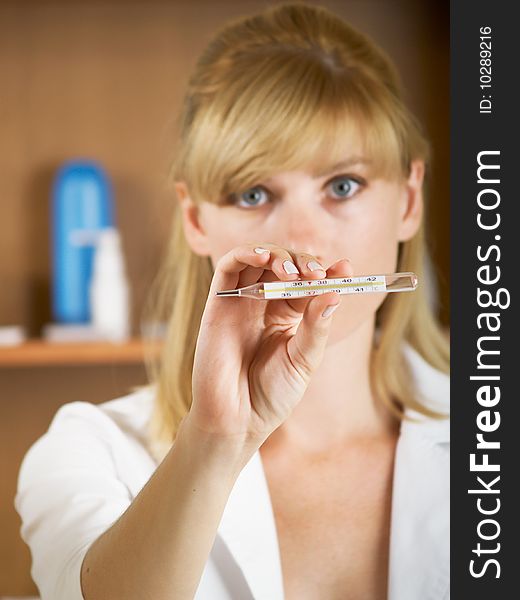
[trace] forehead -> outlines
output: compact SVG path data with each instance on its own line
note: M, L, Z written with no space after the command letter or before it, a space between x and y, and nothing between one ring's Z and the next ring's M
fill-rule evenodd
M353 107L332 111L320 106L307 115L301 115L284 112L276 119L266 118L263 114L254 121L240 113L235 121L223 127L210 129L212 144L207 144L207 132L200 131L197 158L197 175L192 178L193 183L201 182L199 193L196 198L218 202L222 197L250 187L283 172L304 171L317 178L338 169L362 168L365 176L392 179L399 172L400 158L399 141L391 124L384 116L364 112Z
M373 165L373 161L369 158L360 154L348 154L348 149L338 162L330 159L321 162L319 167L312 168L312 174L313 178L321 178L332 172L362 167L365 168L369 168Z

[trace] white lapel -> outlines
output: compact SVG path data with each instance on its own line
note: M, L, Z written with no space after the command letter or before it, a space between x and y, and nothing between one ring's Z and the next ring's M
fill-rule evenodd
M403 421L396 452L394 475L390 543L389 576L389 587L388 600L444 600L449 598L450 489L449 473L450 467L449 446L450 436L449 421L427 419L412 411L406 412L417 422ZM445 414L449 413L449 377L434 369L409 347L404 351L410 362L423 402Z
M403 422L396 452L393 485L389 569L389 600L445 600L449 593L449 420L434 421L408 411L417 422ZM256 452L237 479L229 498L218 529L218 534L240 568L255 600L283 600L283 581L276 528L271 501L260 454ZM449 405L449 377L433 369L409 347L404 351L410 362L418 387L428 404L446 413Z
M283 600L283 582L276 527L268 487L258 450L238 476L229 498L218 529L218 533L226 545L241 570L255 600Z

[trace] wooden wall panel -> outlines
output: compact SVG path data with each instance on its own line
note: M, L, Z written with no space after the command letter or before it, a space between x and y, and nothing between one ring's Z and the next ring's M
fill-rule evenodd
M30 552L20 537L20 521L13 505L19 468L23 457L31 444L45 432L58 408L66 402L79 401L98 403L113 399L130 392L133 387L147 383L144 368L139 366L118 366L108 365L96 367L53 367L0 369L0 532L0 595L29 595L38 592L30 577Z

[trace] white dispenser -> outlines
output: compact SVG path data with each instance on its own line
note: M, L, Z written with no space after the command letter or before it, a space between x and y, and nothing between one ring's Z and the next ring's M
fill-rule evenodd
M96 247L90 291L90 303L92 324L101 338L116 342L123 342L129 338L130 330L129 287L127 282L119 232L114 228L107 228L100 231Z

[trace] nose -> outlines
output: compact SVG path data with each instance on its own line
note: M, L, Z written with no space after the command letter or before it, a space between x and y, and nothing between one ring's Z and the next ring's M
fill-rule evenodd
M326 228L319 213L319 208L306 206L301 202L285 207L279 217L278 223L279 237L283 246L298 252L304 252L313 255L321 262L326 251Z

